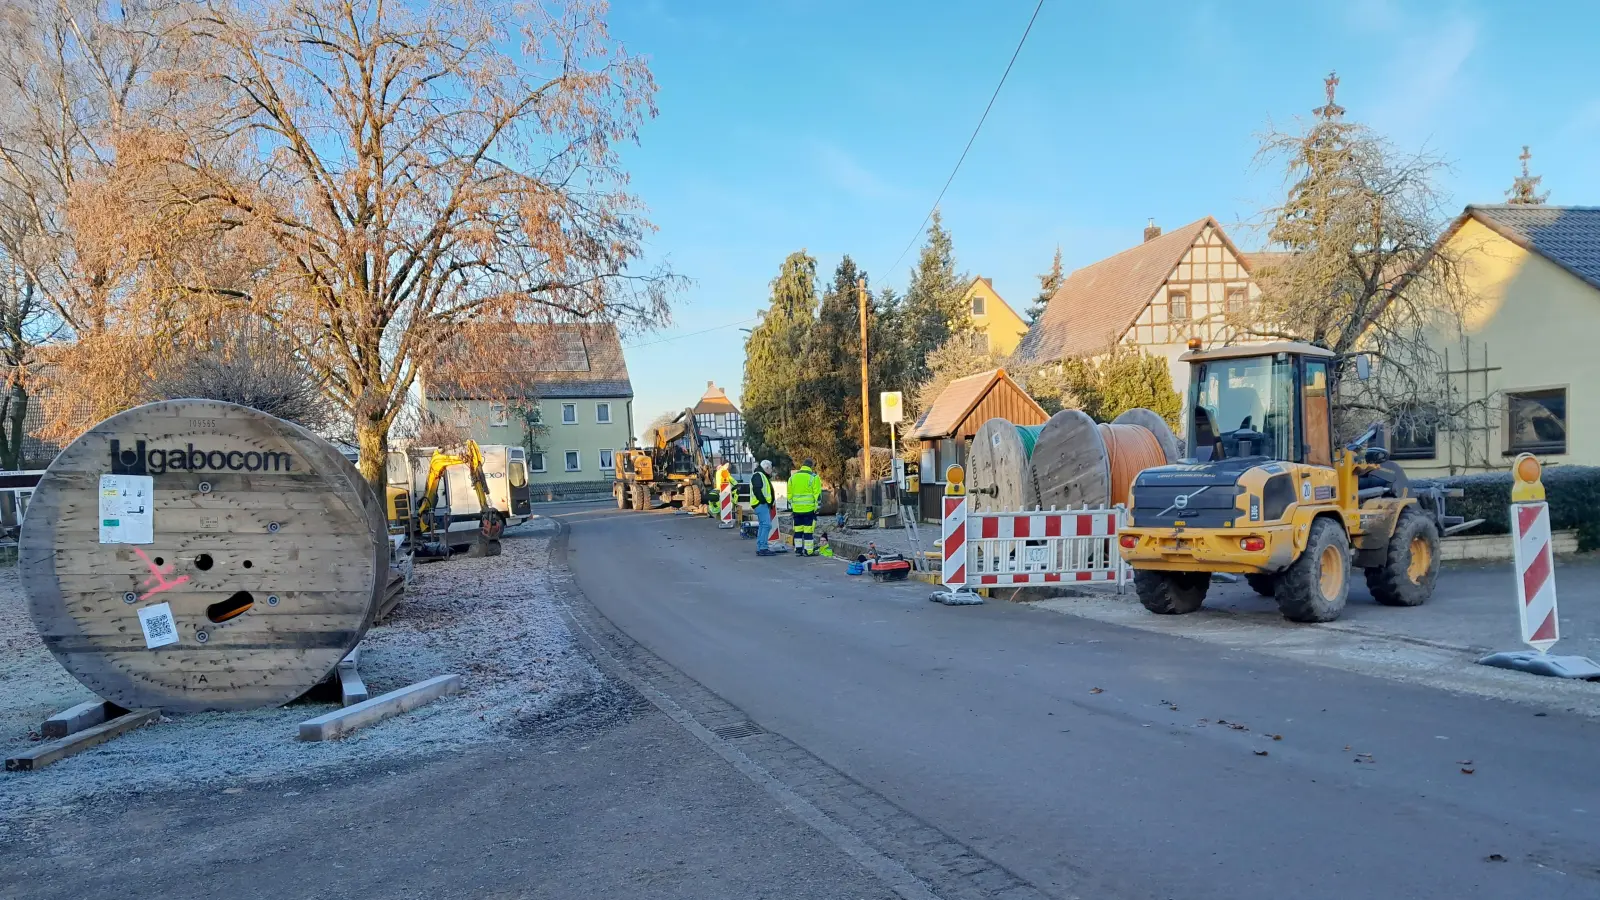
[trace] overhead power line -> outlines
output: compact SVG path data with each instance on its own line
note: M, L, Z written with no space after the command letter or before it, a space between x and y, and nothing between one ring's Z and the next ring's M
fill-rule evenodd
M1045 0L1039 0L980 118L974 128L951 172L924 218L896 260L884 271L888 272L897 267L921 235L954 180L987 119L1037 19ZM673 341L734 327L758 320L756 316L698 331L625 346L623 349L636 349Z
M1019 55L1044 4L1044 0L1039 0L1005 69L961 154L931 207L901 253L886 271L891 271L897 267L922 234L960 169L984 124Z

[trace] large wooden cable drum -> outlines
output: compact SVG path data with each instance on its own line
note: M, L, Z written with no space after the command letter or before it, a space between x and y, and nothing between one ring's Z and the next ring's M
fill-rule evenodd
M1032 459L1033 470L1037 480L1040 507L1062 509L1105 506L1110 496L1111 470L1104 443L1092 418L1081 410L1069 409L1056 413L1042 426L1037 438Z
M1017 426L1006 419L997 417L987 421L975 432L972 442L967 477L972 506L975 511L1010 511L1031 509L1038 505L1038 497L1030 462L1037 435L1042 426Z
M174 711L252 708L285 704L324 679L365 634L381 602L388 575L387 528L381 504L357 471L332 445L298 426L244 407L206 399L152 403L111 417L77 439L52 462L33 495L19 546L20 575L32 619L51 653L77 679L104 699L127 708L157 707ZM139 515L106 518L107 503L126 503L148 483L147 535L138 534ZM102 526L120 522L127 531L108 534Z
M1143 408L1135 408L1125 411L1113 420L1114 425L1137 425L1150 432L1159 445L1165 463L1175 463L1181 456L1178 439L1163 417L1151 410Z
M1166 464L1166 459L1157 437L1148 429L1139 424L1098 424L1097 429L1105 446L1110 468L1110 503L1131 506L1131 487L1136 476L1145 469Z

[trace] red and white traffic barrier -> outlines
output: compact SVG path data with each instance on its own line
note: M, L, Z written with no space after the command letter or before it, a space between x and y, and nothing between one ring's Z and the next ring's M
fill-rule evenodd
M965 587L967 582L966 566L967 562L966 537L968 500L965 495L952 496L948 494L942 498L943 508L941 532L942 566L941 582L952 591Z
M1124 515L1120 508L1071 511L997 512L969 516L968 527L975 531L967 550L969 577L981 586L1041 584L1068 582L1100 582L1124 585L1128 569L1113 544Z
M719 528L730 529L735 527L734 516L734 491L732 486L726 486L720 491L718 500L719 506Z
M1512 517L1515 530L1514 555L1522 638L1523 642L1543 652L1559 640L1559 626L1556 591L1553 574L1552 538L1548 503L1544 501L1513 503Z
M1113 544L1126 516L1124 508L970 513L966 496L943 497L942 539L942 583L952 591L963 588L1080 582L1110 583L1122 588L1131 579L1129 568Z

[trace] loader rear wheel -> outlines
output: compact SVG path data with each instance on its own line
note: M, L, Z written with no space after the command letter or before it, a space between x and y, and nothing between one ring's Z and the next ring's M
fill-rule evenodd
M1350 578L1350 553L1348 537L1342 525L1333 518L1318 518L1312 523L1307 544L1300 556L1278 579L1275 596L1283 616L1291 621L1305 623L1328 622L1336 620L1344 609L1348 595Z
M647 511L650 507L648 490L644 485L630 485L631 491L631 501L633 509L637 511Z
M1175 615L1192 613L1201 608L1210 583L1210 573L1142 571L1135 571L1134 576L1135 588L1141 602L1148 611L1163 615Z
M1278 579L1276 574L1249 574L1244 576L1247 583L1255 592L1262 596L1271 597L1275 596Z
M619 485L613 489L614 498L618 509L628 509L630 505L626 491L626 486Z
M1440 534L1434 521L1413 506L1402 511L1387 546L1385 565L1365 569L1367 585L1375 600L1389 606L1419 606L1431 597L1440 566Z

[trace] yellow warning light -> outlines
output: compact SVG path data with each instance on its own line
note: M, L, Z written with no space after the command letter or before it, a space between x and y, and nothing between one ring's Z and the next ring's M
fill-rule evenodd
M1197 351L1201 349L1202 343L1201 339L1197 337L1192 337L1187 340L1187 348L1192 351Z
M965 475L963 467L959 465L953 464L947 467L945 474L946 483L945 494L951 496L958 496L966 494L964 483Z
M1545 500L1545 491L1541 481L1542 465L1533 454L1523 453L1518 456L1513 464L1512 471L1514 479L1511 498L1513 502L1533 502Z

